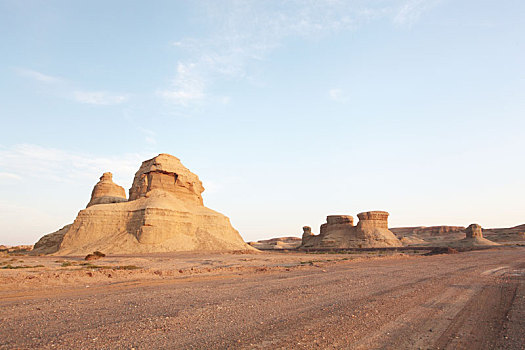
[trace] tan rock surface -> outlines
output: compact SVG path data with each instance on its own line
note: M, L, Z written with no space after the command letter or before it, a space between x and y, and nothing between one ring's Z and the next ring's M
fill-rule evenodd
M81 211L61 241L57 254L62 255L84 255L98 250L107 254L126 253L139 253L181 251L197 251L254 250L244 242L227 217L204 206L201 194L204 189L198 177L182 165L179 159L167 154L160 155L144 162L136 174L130 192L130 200L125 202L92 205Z
M71 223L63 227L57 231L49 234L44 235L34 246L32 253L33 255L44 254L51 254L57 252L62 241L65 235L71 226Z
M114 183L112 179L112 173L106 172L100 177L100 181L96 184L92 192L91 199L87 206L88 207L98 204L102 204L117 203L126 201L126 194L124 188Z
M466 238L461 240L450 243L449 245L453 247L468 247L489 246L497 246L501 244L493 242L483 237L482 230L481 226L477 224L472 224L467 227L466 232Z
M301 244L301 238L295 237L279 237L265 240L261 240L254 242L249 242L249 246L250 245L255 248L265 250L277 250L294 249L298 248Z
M386 247L397 247L403 245L394 234L388 230L388 213L383 211L372 211L358 214L359 221L356 227L353 224L353 217L346 215L332 215L327 217L327 223L321 225L319 235L310 236L303 234L302 248L363 248Z

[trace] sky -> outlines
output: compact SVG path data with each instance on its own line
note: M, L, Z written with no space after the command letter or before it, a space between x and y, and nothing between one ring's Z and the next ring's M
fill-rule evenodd
M227 215L246 241L282 236L300 236L306 224L317 234L327 215L377 210L388 210L390 226L468 225L475 222L485 227L507 227L525 223L525 2L521 0L336 0L110 1L0 0L0 244L29 244L71 222L90 199L91 190L103 172L113 171L114 181L128 190L141 162L163 152L174 155L204 182L204 205Z

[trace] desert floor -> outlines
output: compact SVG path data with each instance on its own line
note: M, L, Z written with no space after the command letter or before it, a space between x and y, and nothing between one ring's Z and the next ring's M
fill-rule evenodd
M525 247L506 248L429 256L390 253L383 257L373 253L345 254L266 253L244 254L191 254L187 253L131 256L111 256L87 263L81 258L10 256L0 257L0 299L0 348L89 349L142 349L159 348L182 349L270 348L433 349L525 349Z

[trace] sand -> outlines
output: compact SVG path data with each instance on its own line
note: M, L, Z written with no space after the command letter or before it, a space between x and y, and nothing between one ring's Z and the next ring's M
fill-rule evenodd
M426 256L395 253L380 257L374 252L351 254L260 253L256 254L204 254L187 253L106 257L91 263L114 268L97 268L77 265L84 262L81 258L63 258L73 265L62 267L58 257L3 257L0 262L16 258L11 264L45 265L37 268L0 270L0 348L87 349L213 348L218 349L312 349L316 348L389 349L458 349L522 349L524 345L525 295L525 247L505 247L453 254ZM121 270L114 266L139 266L137 270Z

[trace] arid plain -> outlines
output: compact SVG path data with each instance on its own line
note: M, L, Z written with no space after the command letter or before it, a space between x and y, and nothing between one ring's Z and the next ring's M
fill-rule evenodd
M499 247L455 254L423 255L419 252L365 252L336 254L269 252L240 254L222 253L167 253L124 256L108 256L87 264L83 257L35 256L4 256L1 263L28 267L26 269L0 269L1 349L55 348L59 349L236 348L256 349L268 348L437 349L522 349L524 344L525 300L525 247Z

